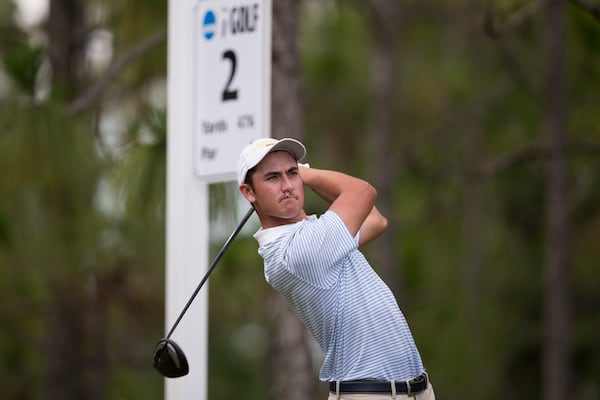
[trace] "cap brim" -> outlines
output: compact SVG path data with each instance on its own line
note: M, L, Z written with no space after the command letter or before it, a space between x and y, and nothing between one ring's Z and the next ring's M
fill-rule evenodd
M289 138L285 138L280 140L274 145L269 149L268 153L281 150L286 151L294 157L296 161L301 161L305 157L306 153L306 149L304 145L300 142L294 139Z

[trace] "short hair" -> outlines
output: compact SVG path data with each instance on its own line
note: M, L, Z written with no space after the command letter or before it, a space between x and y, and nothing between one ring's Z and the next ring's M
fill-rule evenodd
M256 171L256 167L253 167L247 171L244 181L244 183L248 185L254 190L254 187L252 178Z

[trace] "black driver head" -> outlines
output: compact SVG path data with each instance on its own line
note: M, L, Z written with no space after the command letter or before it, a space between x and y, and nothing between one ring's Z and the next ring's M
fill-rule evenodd
M180 346L172 340L167 338L163 338L158 343L154 355L154 366L157 371L165 377L174 378L183 376L188 374L189 368L186 356Z

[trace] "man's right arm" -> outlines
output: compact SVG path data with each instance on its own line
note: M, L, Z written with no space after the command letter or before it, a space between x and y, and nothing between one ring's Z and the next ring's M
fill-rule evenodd
M340 172L310 168L300 166L299 170L304 183L324 199L330 203L329 209L335 212L343 221L353 237L360 231L360 244L364 244L378 236L387 228L387 221L377 210L374 205L377 194L376 189L366 181Z

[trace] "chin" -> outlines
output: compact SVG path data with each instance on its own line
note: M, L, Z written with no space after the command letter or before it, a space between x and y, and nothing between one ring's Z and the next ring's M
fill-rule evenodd
M291 210L285 211L281 213L280 218L287 220L295 220L299 218L299 217L302 213L302 209L295 209Z

